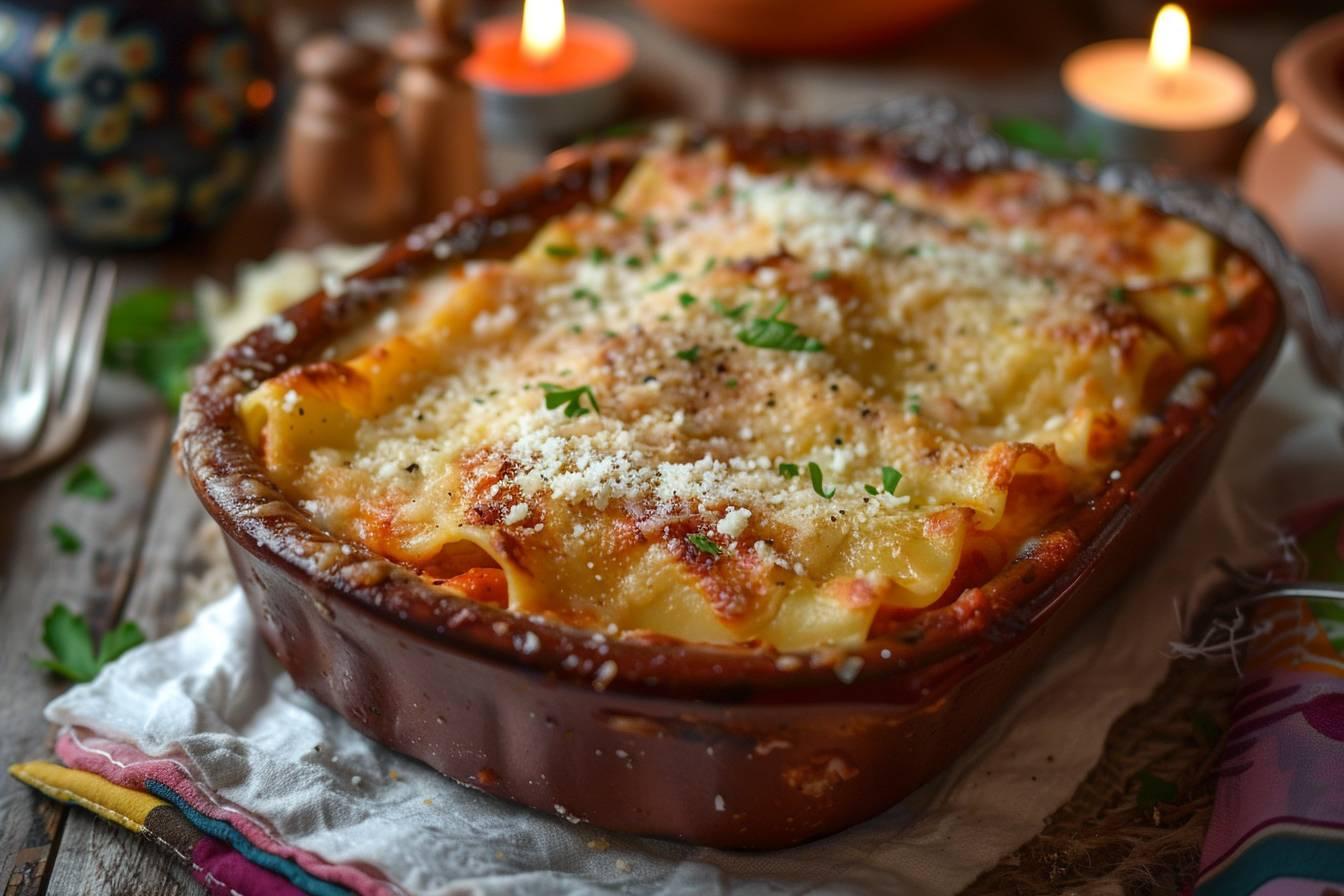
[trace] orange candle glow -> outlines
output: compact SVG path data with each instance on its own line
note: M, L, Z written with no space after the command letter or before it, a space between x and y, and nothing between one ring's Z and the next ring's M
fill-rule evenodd
M1233 125L1248 116L1254 101L1254 86L1248 74L1230 58L1203 48L1192 48L1189 19L1179 5L1168 3L1159 11L1149 40L1113 40L1084 47L1068 57L1061 72L1065 89L1078 104L1118 122L1167 131L1197 131Z
M482 23L475 32L476 50L464 63L463 74L478 89L523 94L554 94L578 91L618 81L630 70L635 51L629 37L618 28L597 20L576 16L566 17L562 0L526 0L522 16L495 19Z

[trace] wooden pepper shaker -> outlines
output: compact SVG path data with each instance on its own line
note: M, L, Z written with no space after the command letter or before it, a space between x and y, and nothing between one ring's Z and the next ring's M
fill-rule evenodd
M448 209L459 196L476 194L485 184L475 96L472 87L460 76L460 66L471 50L467 40L458 33L457 21L464 5L463 0L417 0L417 7L425 26L399 35L393 45L393 53L402 66L396 82L398 105L397 121L405 157L415 179L415 213L418 220L427 220Z
M311 38L302 45L295 61L302 81L292 113L284 160L287 194L298 218L298 232L290 242L307 245L333 240L348 243L374 242L392 237L407 226L410 194L393 121L380 107L386 69L385 56L376 50L333 33Z

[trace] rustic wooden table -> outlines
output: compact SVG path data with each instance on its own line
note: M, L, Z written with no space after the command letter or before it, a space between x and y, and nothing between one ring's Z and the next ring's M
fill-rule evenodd
M184 581L196 572L188 545L204 519L192 493L174 471L170 448L173 420L141 385L109 375L100 383L94 416L80 444L62 464L15 482L0 483L0 760L4 763L49 755L53 734L42 717L42 706L61 691L62 683L34 668L43 617L57 601L86 614L97 631L104 631L123 619L135 619L152 638L178 626ZM987 113L1061 120L1067 108L1056 74L1068 51L1097 39L1145 33L1156 4L1059 0L982 1L904 46L867 58L783 62L739 60L691 43L614 0L591 0L585 11L618 21L632 32L640 47L635 108L639 115L676 114L717 119L763 120L789 114L824 119L862 108L905 91L939 91ZM0 879L6 896L37 894L174 894L202 892L183 866L142 839L84 813L44 800L6 776L0 776ZM1253 6L1254 10L1195 14L1197 41L1231 55L1250 69L1261 92L1256 114L1264 116L1272 105L1270 73L1274 53L1301 27L1339 7L1328 3L1204 5ZM265 256L277 231L272 215L260 214L202 244L123 263L124 283L189 283L203 272L224 273L236 259ZM113 500L94 504L63 494L63 483L74 463L91 461L116 487ZM507 147L491 154L496 178L509 179L540 156L528 148ZM85 548L75 557L59 553L48 530L58 520L81 535ZM15 257L28 234L14 223L0 229L0 255Z

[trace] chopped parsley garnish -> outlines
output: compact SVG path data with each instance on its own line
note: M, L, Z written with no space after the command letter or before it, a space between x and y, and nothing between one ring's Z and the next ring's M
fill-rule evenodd
M1183 283L1182 284L1178 284L1176 288L1179 293L1186 296L1193 296L1198 292L1197 287L1191 284Z
M717 257L711 256L706 261L701 272L706 274L713 270L717 264Z
M66 481L64 489L66 493L76 495L93 500L102 501L110 499L114 493L112 488L93 466L88 463L80 463L71 473Z
M624 265L628 268L636 269L643 266L643 259L635 255L629 255L624 260Z
M722 554L723 550L719 545L705 535L698 533L691 533L686 536L686 541L701 552L713 556L718 556Z
M619 221L624 221L628 219L628 214L619 208L609 207L606 210L612 217Z
M815 281L823 281L831 279L834 275L834 270L827 268L812 272L811 279Z
M92 633L86 619L62 604L57 604L43 620L42 642L50 652L52 658L34 660L36 665L72 681L79 682L91 682L103 667L146 639L144 634L134 622L126 621L109 631L101 640L95 652Z
M786 479L791 479L799 476L799 468L797 464L789 463L780 463L778 467L779 473Z
M667 272L648 287L648 291L656 291L666 287L675 283L680 279L680 275L676 272Z
M726 184L720 183L714 188L713 193L714 197L719 198L723 198L728 195L728 188Z
M688 307L696 302L696 297L690 292L683 291L678 297L678 302L683 308Z
M551 383L540 383L545 395L545 406L549 411L563 406L565 417L572 418L583 416L591 412L601 413L593 391L590 386L584 385L568 389ZM590 407L584 407L582 402L586 395Z
M889 494L895 494L895 491L902 479L902 472L892 467L882 466L882 488Z
M907 400L906 410L910 414L914 416L920 415L922 409L921 400L919 395L912 395Z
M916 245L911 245L903 249L901 253L903 257L913 257L920 254L920 246Z
M785 302L780 301L768 318L756 318L745 328L738 332L737 337L742 343L755 347L787 351L817 352L823 350L823 343L800 332L795 324L778 319L778 314L784 309Z
M876 495L880 493L880 490L874 486L868 484L864 484L864 490L870 495Z
M737 320L741 318L749 308L749 304L744 303L731 309L716 299L711 301L711 306L713 310L725 317L730 319Z
M585 287L579 287L573 290L572 296L573 300L586 301L595 309L599 307L601 301L599 296L591 290Z
M675 352L676 357L688 362L693 363L697 361L699 357L700 348L698 344L686 349Z
M591 250L589 254L590 261L595 264L602 263L609 261L612 256L610 251L603 247L599 246L595 246Z
M814 462L809 462L807 468L813 489L819 495L828 500L832 499L835 493L835 488L833 487L828 491L824 489L822 471L818 464Z
M1108 291L1107 295L1110 300L1117 303L1123 303L1127 301L1127 290L1122 286L1113 286Z
M61 553L70 554L78 553L82 547L82 540L72 531L61 523L53 523L49 531Z
M544 247L546 254L554 258L570 258L578 255L578 250L575 246L565 245L549 244Z
M731 377L724 381L726 386L731 389L736 389L738 385L738 379Z
M894 192L888 190L881 193L878 198L884 202L895 204L897 200Z

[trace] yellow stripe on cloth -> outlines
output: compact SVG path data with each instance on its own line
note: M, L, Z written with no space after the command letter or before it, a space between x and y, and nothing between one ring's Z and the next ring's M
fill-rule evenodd
M167 803L152 795L113 784L94 774L43 761L32 761L9 766L8 771L13 777L49 797L62 802L75 804L136 833L143 832L146 819L151 811Z

